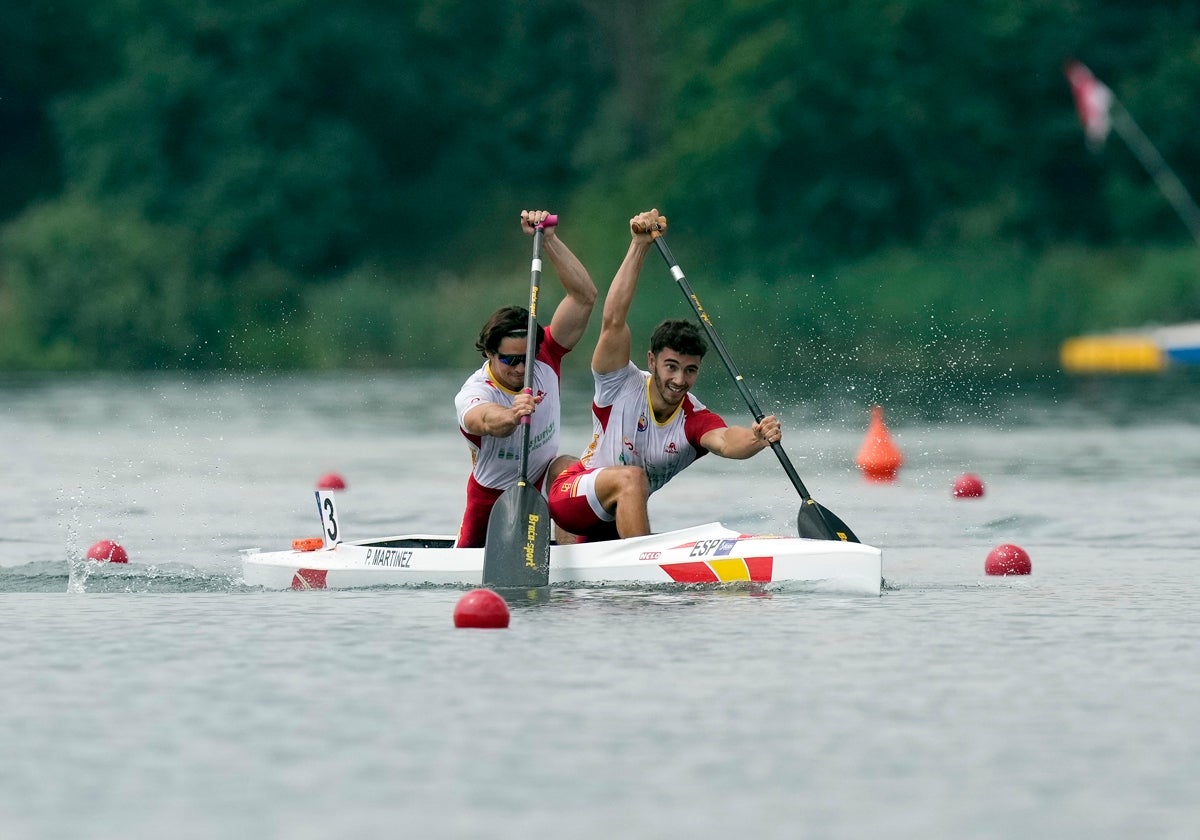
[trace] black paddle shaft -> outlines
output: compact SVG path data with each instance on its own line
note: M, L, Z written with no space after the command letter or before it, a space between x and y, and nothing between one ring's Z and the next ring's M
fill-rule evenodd
M734 381L739 392L749 408L756 422L761 422L765 416L753 394L748 387L712 323L666 243L663 235L659 233L654 238L654 242L670 269L671 273L691 305L707 335ZM811 536L804 533L812 522L825 538L857 542L857 539L844 523L812 498L779 441L769 444L804 503L798 518L798 528L803 536ZM815 512L815 519L810 512Z
M527 339L523 388L525 393L532 394L534 378L534 365L536 353L537 323L537 306L542 270L542 254L545 228L557 226L558 216L550 214L540 223L535 226L533 234L533 252L531 262L531 280L526 335ZM531 417L527 415L521 419L522 431L521 456L519 465L518 486L523 487L528 483L528 467L531 427Z
M732 377L739 392L749 408L756 422L761 422L765 416L716 331L709 317L691 287L661 234L654 241L669 267L673 276L689 301L707 335ZM771 446L801 497L806 501L811 497L779 441L775 441Z
M542 271L542 253L544 233L544 225L540 224L535 227L533 235L533 255L531 263L531 283L526 336L525 368L523 382L523 391L527 394L532 394L534 378L534 364L536 352L537 324L537 302ZM520 421L522 428L521 456L519 464L518 486L524 487L528 482L528 466L531 436L531 415L525 415Z

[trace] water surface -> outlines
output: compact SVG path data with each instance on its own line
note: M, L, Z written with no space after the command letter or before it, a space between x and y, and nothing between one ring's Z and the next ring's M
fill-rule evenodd
M452 533L460 511L468 451L452 426L456 375L10 379L0 384L0 438L7 442L0 551L0 690L8 717L0 783L2 837L464 837L847 837L1193 837L1200 820L1199 623L1195 612L1200 390L1188 379L1001 388L984 399L889 402L888 423L907 460L895 484L866 484L852 466L870 411L847 391L767 408L784 416L787 449L812 493L884 553L884 596L672 588L555 590L549 604L515 610L507 631L457 631L450 620L459 589L265 592L241 584L238 548L275 548L316 531L312 482L331 469L348 479L338 505L351 538L411 531ZM705 458L651 500L652 521L659 530L714 519L743 530L791 532L799 498L768 451L747 463ZM1034 561L1031 577L993 578L982 573L987 552L1004 541L1023 545ZM82 562L88 545L117 538L132 558L125 568ZM577 389L564 423L567 444L586 444L586 393ZM983 476L988 493L977 501L951 498L953 478L968 470ZM736 395L704 398L740 423Z

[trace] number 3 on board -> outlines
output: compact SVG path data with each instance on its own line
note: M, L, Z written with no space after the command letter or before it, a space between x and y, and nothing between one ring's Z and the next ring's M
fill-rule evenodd
M322 529L323 544L326 549L333 548L340 540L338 517L332 491L324 490L319 490L315 492Z

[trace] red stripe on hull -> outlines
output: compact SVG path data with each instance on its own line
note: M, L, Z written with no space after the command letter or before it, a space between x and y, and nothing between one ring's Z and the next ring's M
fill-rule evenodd
M751 581L758 582L771 582L773 571L773 557L767 556L765 557L746 557L745 562L748 569Z
M328 570L306 569L299 569L294 576L290 587L294 590L313 589L325 589Z
M689 562L685 563L664 564L660 566L675 582L684 583L714 583L720 581L714 571L705 562Z

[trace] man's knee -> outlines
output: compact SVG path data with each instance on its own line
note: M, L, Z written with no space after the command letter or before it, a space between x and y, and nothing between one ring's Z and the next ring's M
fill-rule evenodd
M633 466L612 467L612 496L614 500L647 498L649 494L649 483L645 472L642 468Z
M545 481L547 487L560 475L566 470L578 462L579 459L570 455L558 455L551 463L547 470Z

